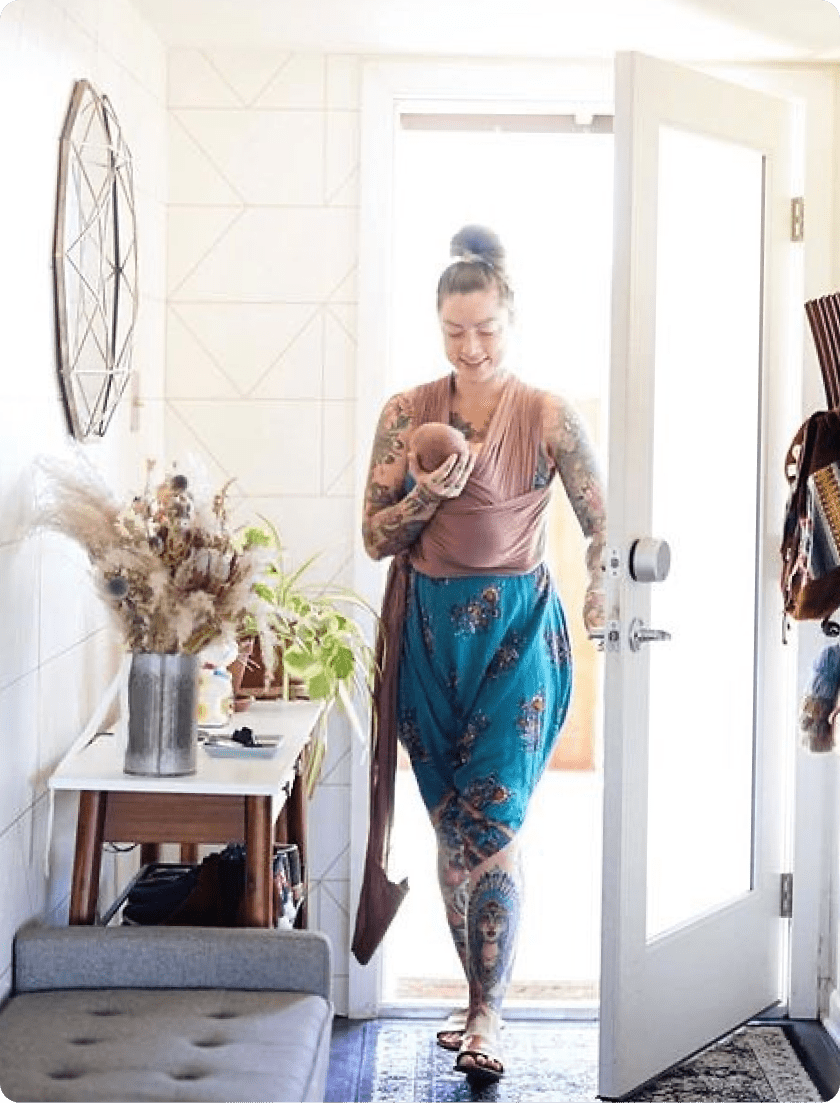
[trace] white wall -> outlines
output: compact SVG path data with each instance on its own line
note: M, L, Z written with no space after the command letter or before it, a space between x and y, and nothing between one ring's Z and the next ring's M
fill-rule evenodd
M170 112L166 450L171 459L195 455L217 481L236 478L232 493L237 523L263 514L277 526L292 566L317 553L310 579L350 585L355 530L356 276L358 244L358 58L291 54L276 50L175 50L170 53L168 101ZM331 723L328 762L310 808L310 923L329 934L334 948L334 996L339 1012L346 1011L350 906L349 894L349 736L343 723Z
M142 459L161 452L162 424L165 197L165 54L126 0L15 0L0 14L0 240L3 244L0 271L0 744L0 993L9 986L11 941L15 929L32 916L66 923L76 799L63 795L57 799L50 879L43 873L48 806L45 781L57 761L85 725L102 688L110 681L116 662L113 637L90 590L83 556L61 537L28 535L29 481L33 458L40 453L62 454L68 443L55 369L51 265L58 143L74 80L85 77L112 100L135 160L139 227L141 300L137 352L144 402L138 432L130 431L126 401L103 440L84 449L118 489L128 489L142 477Z

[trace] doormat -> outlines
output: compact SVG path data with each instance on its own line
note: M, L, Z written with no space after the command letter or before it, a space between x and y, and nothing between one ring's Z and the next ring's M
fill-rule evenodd
M453 1071L454 1055L437 1047L434 1040L438 1022L411 1020L389 1020L354 1023L335 1035L326 1098L335 1103L391 1103L462 1101L589 1103L597 1102L597 1023L507 1022L502 1039L507 1074L496 1084L474 1089L462 1074ZM769 1026L751 1026L738 1031L661 1077L630 1097L635 1103L818 1103L821 1097L780 1028Z

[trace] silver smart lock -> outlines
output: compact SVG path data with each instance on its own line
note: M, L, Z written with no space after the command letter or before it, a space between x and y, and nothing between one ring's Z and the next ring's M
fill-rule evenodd
M635 540L629 550L629 571L633 581L648 583L664 581L668 577L671 563L671 552L669 544L664 540L647 537Z

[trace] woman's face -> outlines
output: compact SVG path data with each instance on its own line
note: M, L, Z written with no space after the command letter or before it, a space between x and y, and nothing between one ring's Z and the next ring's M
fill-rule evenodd
M447 359L465 380L480 382L491 379L502 366L506 350L509 315L507 307L500 303L498 289L494 287L463 294L452 294L443 299L439 316Z

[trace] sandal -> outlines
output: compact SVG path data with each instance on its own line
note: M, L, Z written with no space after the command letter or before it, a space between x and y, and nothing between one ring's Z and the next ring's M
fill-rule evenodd
M436 1035L437 1045L444 1049L451 1051L458 1051L461 1046L468 1013L468 1008L460 1008L452 1011L441 1028Z
M480 1085L494 1083L501 1079L505 1072L498 1040L490 1035L472 1033L465 1034L454 1066L456 1071L464 1073L471 1082ZM471 1062L465 1064L464 1057L472 1058ZM479 1063L482 1058L485 1063Z

